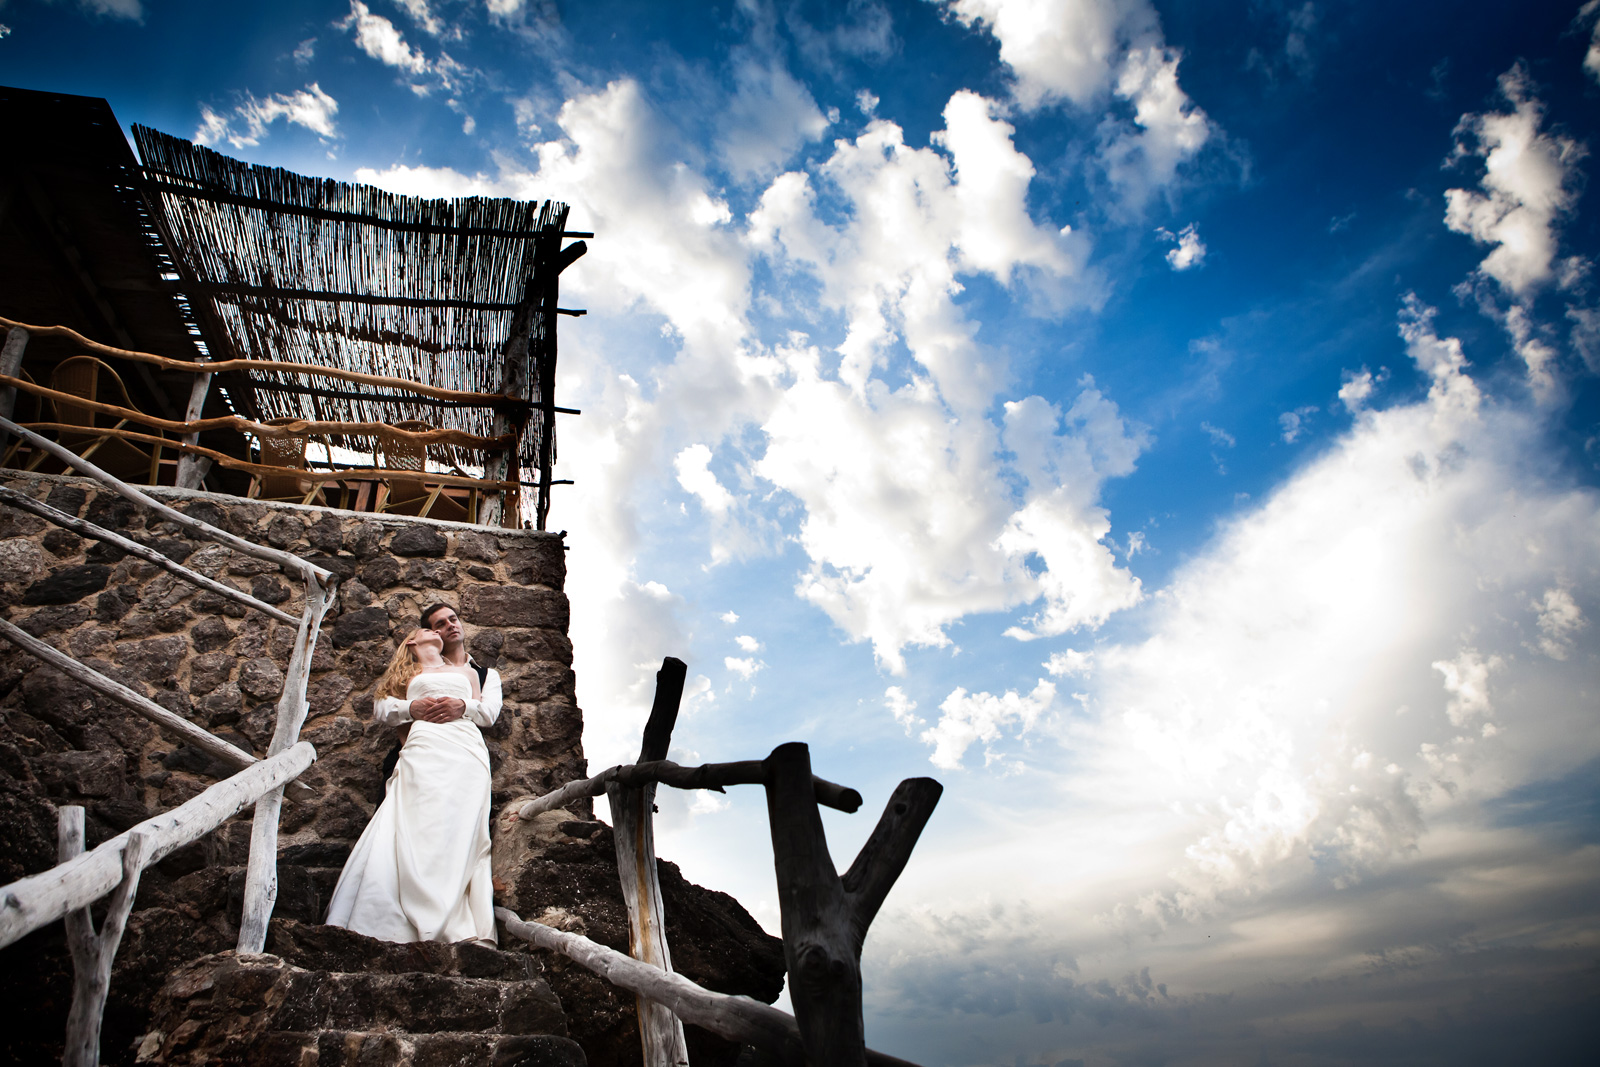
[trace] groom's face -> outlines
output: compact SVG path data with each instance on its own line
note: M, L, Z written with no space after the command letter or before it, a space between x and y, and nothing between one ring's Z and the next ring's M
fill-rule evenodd
M463 640L464 632L462 624L456 612L449 608L443 608L433 613L429 620L429 628L439 633L447 647L457 645Z

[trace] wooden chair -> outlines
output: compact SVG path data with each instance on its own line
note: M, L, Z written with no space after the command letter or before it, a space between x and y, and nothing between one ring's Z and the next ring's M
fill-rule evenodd
M289 472L307 470L308 433L293 433L283 436L259 437L260 461L263 465L284 468L285 474L255 474L247 494L251 498L269 500L293 500L307 505L322 498L322 485ZM278 418L264 421L268 426L286 426L301 420L293 418Z
M460 521L468 519L468 510L461 503L443 494L443 485L434 485L431 489L421 480L391 480L386 481L386 493L376 510L393 513ZM378 435L383 467L390 470L424 472L426 468L426 447L412 439L384 428ZM425 421L407 420L395 424L393 429L416 432L432 429Z
M56 422L85 429L59 431L59 442L124 481L154 485L159 469L159 452L147 450L111 434L97 433L96 419L108 420L113 417L98 413L89 407L60 398L52 400ZM135 407L120 377L110 365L94 356L82 355L65 359L52 370L48 388L86 400L102 402L130 409ZM109 429L124 429L129 421L119 418ZM141 425L139 431L160 434ZM110 386L102 390L102 379Z

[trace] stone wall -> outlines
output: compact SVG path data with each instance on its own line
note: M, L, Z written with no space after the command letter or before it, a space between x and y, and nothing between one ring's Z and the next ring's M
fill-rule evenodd
M374 683L424 607L440 599L458 606L474 657L501 672L506 700L499 723L487 733L497 808L511 797L539 793L586 773L569 640L563 541L559 535L346 512L175 490L153 490L165 503L245 538L294 552L340 575L340 590L318 642L309 689L310 712L301 736L315 744L319 759L303 779L317 791L316 801L283 805L279 914L317 922L340 865L381 797L380 765L394 743L393 731L370 720ZM294 629L104 544L79 537L28 514L0 507L0 607L12 623L259 757L269 741ZM145 720L91 692L0 640L0 885L55 864L55 805L80 803L87 809L89 847L188 799L227 773L200 752L165 737ZM107 1022L107 1062L116 1062L112 1042L138 1021L164 970L184 959L232 947L248 841L248 810L205 840L170 856L145 876L123 948ZM4 471L0 483L156 548L186 565L298 616L303 592L275 566L244 556L141 511L90 480ZM0 1037L0 1061L26 1062L60 1040L67 997L58 923L6 951L0 994L41 1008L37 1047L24 1032Z

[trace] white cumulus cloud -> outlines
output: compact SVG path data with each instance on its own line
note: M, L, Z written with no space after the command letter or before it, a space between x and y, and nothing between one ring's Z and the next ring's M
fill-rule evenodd
M199 144L210 145L226 140L236 147L256 146L271 124L280 119L301 126L326 139L338 138L335 120L339 104L315 82L292 94L277 93L260 100L246 91L241 102L230 112L218 112L205 105L201 106L202 121L193 137Z
M919 736L923 742L935 746L929 760L936 766L948 770L960 769L965 751L976 742L993 742L1000 739L1002 727L1015 726L1018 732L1027 732L1053 704L1056 693L1054 684L1041 678L1031 693L1023 694L1011 689L999 696L984 692L969 694L965 688L956 688L941 704L939 721Z

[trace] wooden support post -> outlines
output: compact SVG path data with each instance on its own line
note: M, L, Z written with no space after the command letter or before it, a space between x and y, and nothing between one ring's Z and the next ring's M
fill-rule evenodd
M208 458L184 451L180 456L175 483L180 488L199 489L212 463ZM203 411L212 378L210 373L197 374L192 385L191 394L185 416L185 422L197 422L203 417ZM198 444L198 431L184 436L184 442L191 445Z
M525 285L524 296L515 313L503 352L503 364L500 394L526 402L535 379L532 372L531 339L536 316L534 278L529 278ZM520 439L527 420L527 409L511 409L503 406L495 410L491 432L492 436L511 435L513 439L504 447L490 451L486 457L484 472L485 480L514 481L519 478L519 457ZM480 509L481 525L520 527L516 490L505 488L488 496Z
M654 782L632 787L613 782L607 789L613 824L619 879L629 915L629 945L631 957L670 973L672 969L653 843ZM641 996L636 1001L644 1067L687 1067L688 1059L681 1021L667 1007ZM644 731L640 762L663 759L667 753L680 704L687 668L681 660L666 658L658 674L654 703Z
M237 950L242 953L258 953L263 951L271 914L277 897L277 841L283 790L280 786L264 795L256 802ZM332 601L333 581L326 586L312 578L307 580L303 614L286 673L285 687L278 706L278 719L267 755L269 759L294 746L308 711L306 696L311 662L321 622Z
M902 781L879 823L844 879L839 878L830 856L814 793L808 747L801 742L781 745L766 759L766 786L790 995L808 1062L815 1067L864 1067L867 1063L861 1002L860 954L868 926L902 869L943 788L930 778Z
M65 914L69 950L74 964L74 984L62 1067L98 1067L101 1027L113 962L132 907L143 868L151 857L151 841L136 829L127 835L121 856L122 878L115 889L100 933L95 933L88 904ZM84 849L84 808L77 806L65 806L58 810L58 861L63 863L79 857Z
M27 330L18 325L8 330L3 348L0 352L0 374L15 378L18 374L26 346L30 336ZM13 417L17 391L15 387L6 387L0 390L0 418L9 419ZM9 441L9 434L0 429L0 451L4 450Z

